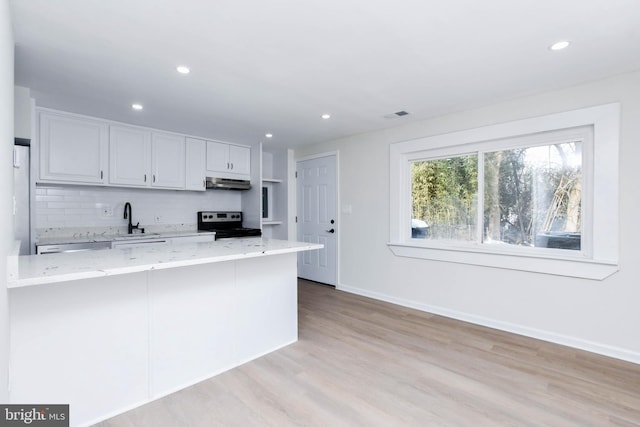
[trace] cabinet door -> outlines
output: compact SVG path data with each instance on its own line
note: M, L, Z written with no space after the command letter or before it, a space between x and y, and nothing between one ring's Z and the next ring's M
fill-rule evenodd
M249 147L240 146L224 143L212 141L207 141L207 161L206 168L208 176L215 176L224 178L249 179L250 175L250 158L251 156Z
M152 133L152 186L157 187L181 189L185 189L185 137L177 135L160 133Z
M236 174L250 175L250 148L241 146L229 145L229 160L230 168L229 172Z
M186 138L186 163L185 161L186 177L185 188L188 190L204 191L206 188L205 178L206 174L206 141L192 138Z
M109 182L113 184L139 186L149 186L151 179L151 132L140 129L120 126L111 126L109 138L110 155Z
M221 172L225 173L228 172L229 166L229 144L222 143L211 141L207 141L206 154L206 170L209 172Z
M106 179L108 136L108 127L105 123L79 117L47 113L40 113L40 179L44 181L55 181L100 184L104 183Z

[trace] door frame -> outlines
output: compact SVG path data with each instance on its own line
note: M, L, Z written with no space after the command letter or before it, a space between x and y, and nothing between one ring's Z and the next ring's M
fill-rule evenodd
M341 228L340 185L340 159L338 150L335 150L298 157L295 158L295 171L297 174L298 168L298 163L303 161L312 160L325 157L335 157L335 189L336 223L337 227L335 264L336 272L336 279L335 288L338 289L341 287L340 272L341 271L340 266ZM297 198L298 190L298 180L296 179L295 197L296 215L296 219L301 216L299 211L298 213L298 202ZM299 240L297 221L296 222L296 240Z

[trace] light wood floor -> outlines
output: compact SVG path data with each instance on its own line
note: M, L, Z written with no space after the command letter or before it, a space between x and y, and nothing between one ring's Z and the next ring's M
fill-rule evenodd
M299 281L299 342L184 390L104 422L100 426L396 426L640 426L640 366L597 355L437 316L345 293L306 281Z

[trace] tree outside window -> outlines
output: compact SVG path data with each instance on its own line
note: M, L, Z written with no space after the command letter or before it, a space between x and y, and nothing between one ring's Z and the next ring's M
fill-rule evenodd
M413 218L426 223L427 231L423 234L425 238L470 241L476 240L477 216L478 170L478 158L477 154L447 158L413 162L412 167L412 208Z
M496 151L485 151L453 157L415 161L411 163L412 199L412 237L424 238L433 240L478 241L487 244L579 250L581 246L582 208L582 143L578 141L557 141L550 144L515 148ZM478 214L478 199L482 202L482 215ZM421 226L422 232L416 233L416 226ZM478 183L484 183L481 189Z

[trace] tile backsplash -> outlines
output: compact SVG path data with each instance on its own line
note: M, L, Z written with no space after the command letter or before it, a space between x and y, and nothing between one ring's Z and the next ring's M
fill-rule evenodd
M133 223L139 222L141 227L148 226L172 224L192 224L195 229L197 221L196 213L201 210L241 210L241 196L239 192L214 190L202 192L97 187L37 185L35 196L35 217L37 229L75 227L113 227L126 226L127 222L123 217L125 202L132 203Z

